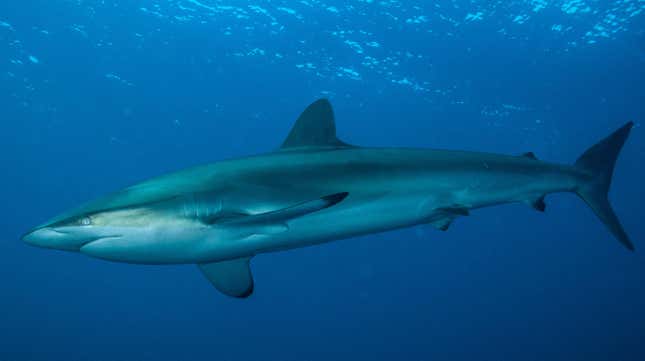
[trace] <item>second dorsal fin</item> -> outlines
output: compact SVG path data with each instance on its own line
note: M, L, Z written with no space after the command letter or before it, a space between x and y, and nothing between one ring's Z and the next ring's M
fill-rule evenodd
M319 99L307 107L302 113L296 121L288 136L280 148L283 149L309 147L348 147L349 145L339 140L336 135L336 129L333 111L331 105L327 99Z
M527 158L534 160L539 160L533 152L526 152L521 155L521 156Z

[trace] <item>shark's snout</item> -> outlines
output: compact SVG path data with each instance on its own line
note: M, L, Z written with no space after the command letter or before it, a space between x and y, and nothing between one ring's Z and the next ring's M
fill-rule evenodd
M35 246L41 247L45 244L51 239L58 236L57 232L52 229L48 228L37 228L30 231L24 234L21 238L25 243Z
M22 240L27 244L38 247L62 250L71 251L79 251L81 247L87 244L103 237L102 235L94 234L85 230L81 230L80 227L43 227L34 229L22 236Z
M78 250L84 241L67 233L48 227L37 228L23 235L22 239L24 242L33 246L65 250Z
M38 246L40 242L40 236L38 231L40 230L36 229L35 230L31 230L21 236L21 240L26 243L34 246Z

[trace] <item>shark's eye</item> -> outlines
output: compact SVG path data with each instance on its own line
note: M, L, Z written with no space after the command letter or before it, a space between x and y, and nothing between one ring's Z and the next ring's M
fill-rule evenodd
M85 226L91 225L91 219L88 217L84 217L79 220L79 224Z

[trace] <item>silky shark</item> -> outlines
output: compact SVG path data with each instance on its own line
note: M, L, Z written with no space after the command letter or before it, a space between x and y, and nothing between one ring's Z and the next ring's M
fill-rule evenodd
M368 148L351 145L338 139L331 104L321 98L305 109L280 148L270 153L198 166L144 181L65 213L33 229L22 237L26 243L41 247L77 252L111 261L144 264L196 264L213 286L226 295L243 298L253 293L253 278L250 267L250 259L257 254L292 249L350 237L427 223L441 230L447 230L455 218L468 215L472 209L512 202L524 202L539 211L545 211L544 195L556 192L573 192L582 198L616 238L630 250L634 248L609 203L608 194L616 159L634 123L628 123L589 149L571 166L540 161L531 152L516 156L474 152L399 148Z

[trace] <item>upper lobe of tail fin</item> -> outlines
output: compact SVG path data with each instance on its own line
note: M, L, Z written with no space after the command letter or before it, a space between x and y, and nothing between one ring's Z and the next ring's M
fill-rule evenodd
M629 122L610 135L593 146L583 153L576 162L575 166L588 173L590 178L581 184L576 191L579 196L587 203L597 216L609 229L616 238L628 249L634 250L634 247L613 210L608 199L608 195L616 160L633 126L633 122Z

